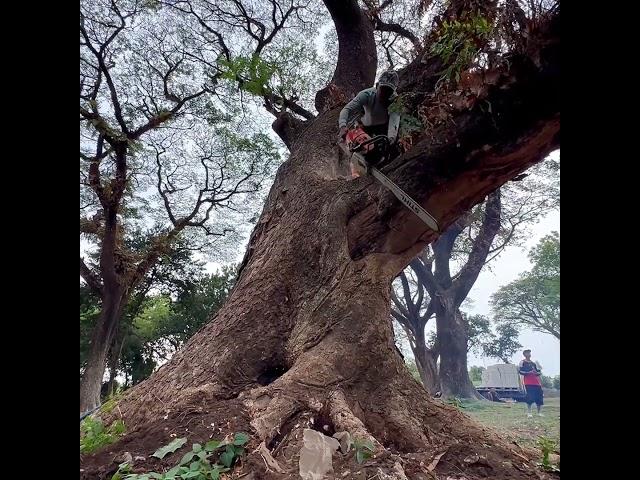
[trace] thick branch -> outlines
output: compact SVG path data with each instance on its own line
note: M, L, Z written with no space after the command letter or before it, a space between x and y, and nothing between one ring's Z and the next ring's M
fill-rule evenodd
M382 21L379 17L376 17L374 21L374 29L378 31L383 31L395 33L411 41L417 51L422 50L422 46L417 36L407 29L402 26L398 24L392 23L386 23Z
M433 298L442 294L442 289L438 284L429 266L425 265L422 261L416 258L409 263L411 267L415 272L419 282L427 289L431 298Z
M456 306L459 307L466 297L473 286L484 264L489 253L492 242L500 228L501 209L500 190L496 190L490 194L487 201L485 213L482 225L480 231L475 240L467 261L461 270L453 284L454 293Z
M504 64L495 71L497 78L483 84L483 100L472 106L451 107L449 120L436 125L415 142L413 148L386 166L387 176L418 202L438 220L442 231L501 185L543 159L559 145L560 120L559 15L542 28L526 54L511 55L509 64ZM401 254L407 263L426 245L436 239L436 233L431 231L389 192L381 191L376 202L360 203L348 222L349 250L352 258L357 259L374 252ZM417 60L405 72L412 77L411 91L419 93L422 81L427 85L431 80L420 76L423 68ZM407 264L399 261L398 272ZM425 107L431 105L426 98Z
M94 293L100 296L102 295L103 286L98 277L85 263L82 257L80 257L80 274L83 280L84 280Z
M399 311L398 314L400 314L408 318L409 317L409 313L406 307L400 300L397 296L394 289L392 287L391 292L391 297L394 304Z
M297 139L308 124L308 122L299 119L287 112L278 113L276 120L272 124L272 128L276 134L280 137L287 147L290 150Z
M459 222L455 222L451 227L446 230L432 245L434 253L434 263L435 265L434 276L439 286L445 290L450 287L452 282L450 268L450 262L452 250L456 240L463 230Z
M401 282L403 289L404 299L410 313L411 318L415 318L418 316L418 312L416 306L412 300L409 286L406 275L403 271L400 275Z
M361 90L372 85L374 81L377 65L376 49L372 23L359 6L357 0L323 0L333 20L336 30L339 44L337 65L329 86L319 91L316 96L315 104L317 111L322 112L340 103L344 103L354 96Z

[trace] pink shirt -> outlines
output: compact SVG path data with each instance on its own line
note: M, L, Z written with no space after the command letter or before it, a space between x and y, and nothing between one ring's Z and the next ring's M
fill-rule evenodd
M540 376L536 374L537 368L534 362L528 362L534 364L534 369L529 372L523 374L523 385L534 385L541 386ZM522 368L526 360L522 360L520 363L520 368Z

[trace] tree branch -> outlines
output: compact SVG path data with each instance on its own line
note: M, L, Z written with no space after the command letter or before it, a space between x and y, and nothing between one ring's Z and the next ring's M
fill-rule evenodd
M408 318L410 315L405 305L402 304L402 303L397 296L395 291L393 287L391 290L391 297L393 302L398 309L400 314Z
M489 195L486 205L485 213L482 225L480 231L475 240L467 261L460 271L452 285L454 292L455 300L455 304L458 308L473 286L481 270L484 265L495 237L500 228L501 214L501 207L500 190L498 189Z
M102 296L103 287L101 282L98 276L85 264L84 259L80 256L80 276L87 284L96 295Z
M404 298L410 314L411 319L418 317L418 313L416 310L416 306L412 300L409 286L406 275L403 270L400 275L401 283L403 288Z
M559 62L560 22L559 13L527 39L526 53L510 54L507 62L493 68L491 80L483 75L476 105L449 106L446 110L447 120L435 122L426 132L419 135L408 152L392 160L385 168L385 174L438 220L441 231L445 231L454 221L497 188L544 158L560 144L560 67ZM355 206L347 226L349 255L355 260L376 252L400 255L397 263L398 273L423 247L436 239L437 233L430 230L389 192L383 191L374 202L362 202ZM400 89L415 93L415 108L436 109L433 102L456 98L457 92L443 89L432 97L418 93L429 90L437 79L429 75L431 66L416 60L400 73ZM492 106L491 112L480 107L480 103Z
M359 6L357 0L324 0L325 5L331 16L338 36L338 56L336 68L330 84L316 94L315 105L319 112L325 111L340 103L344 103L354 96L361 90L373 84L377 66L376 48L372 23Z
M395 33L407 39L412 42L416 51L420 51L423 48L417 36L407 29L398 24L392 23L386 23L381 20L378 16L374 16L374 29L378 31L383 31L388 32Z
M98 62L99 68L105 78L110 94L112 105L114 109L114 114L122 130L126 135L128 132L128 127L122 115L122 110L115 85L112 78L108 67L105 62L104 55L108 46L124 28L126 24L125 19L112 1L112 7L121 20L121 24L117 27L108 39L97 49L93 45L84 26L84 21L80 25L80 31L85 41L84 45L92 52ZM81 18L84 18L81 13Z
M415 272L419 282L423 285L429 293L431 299L442 295L443 290L436 280L429 266L425 265L422 261L416 258L410 262L410 266Z
M289 150L291 150L295 142L309 124L309 122L301 120L288 112L283 112L278 114L275 120L273 121L272 126L273 131L281 138Z

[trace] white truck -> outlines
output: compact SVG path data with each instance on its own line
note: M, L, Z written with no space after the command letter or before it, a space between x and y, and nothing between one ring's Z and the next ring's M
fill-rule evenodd
M526 393L521 377L518 372L518 366L513 364L498 364L487 367L482 373L482 378L481 385L477 387L477 391L481 394L486 397L490 389L494 389L500 398L506 399L510 398L516 401L525 401Z

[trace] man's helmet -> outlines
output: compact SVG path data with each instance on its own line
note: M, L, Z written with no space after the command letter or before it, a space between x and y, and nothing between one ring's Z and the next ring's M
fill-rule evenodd
M392 70L389 70L382 73L378 81L378 86L384 86L389 87L395 92L398 86L399 78L396 72Z

